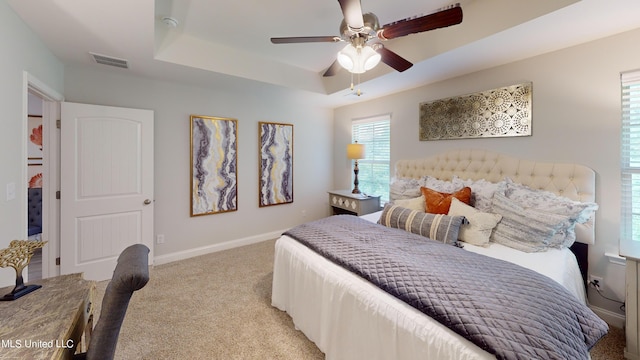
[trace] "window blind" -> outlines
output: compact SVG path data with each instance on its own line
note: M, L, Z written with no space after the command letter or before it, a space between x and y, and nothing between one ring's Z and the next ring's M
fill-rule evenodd
M358 177L359 183L358 187L363 193L376 196L381 195L381 203L387 202L389 198L390 158L390 115L383 115L364 119L354 120L352 123L352 142L357 142L365 145L365 158L358 161L359 172Z
M640 241L640 70L621 74L622 117L621 154L621 242L624 248L637 248Z

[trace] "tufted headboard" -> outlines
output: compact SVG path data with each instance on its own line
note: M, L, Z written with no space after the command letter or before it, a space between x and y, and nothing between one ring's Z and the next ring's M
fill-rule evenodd
M30 236L42 233L42 188L28 188L28 236Z
M595 171L585 166L575 164L540 162L521 159L485 150L455 150L421 159L405 160L399 160L395 166L395 177L400 178L419 178L426 175L432 176L443 180L451 180L454 175L462 179L485 180L493 182L498 182L508 177L514 181L528 186L535 189L542 189L574 200L587 202L595 202ZM594 218L584 224L577 224L576 229L577 242L592 245L595 241Z

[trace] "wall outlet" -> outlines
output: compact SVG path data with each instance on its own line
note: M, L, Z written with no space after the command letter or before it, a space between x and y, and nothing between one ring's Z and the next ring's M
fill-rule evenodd
M164 244L165 242L165 238L164 234L159 234L156 236L156 240L157 244Z
M591 287L595 287L591 284L596 281L599 285L600 289L602 289L604 284L603 282L603 278L598 276L593 275L589 275L588 282L589 280L589 286Z

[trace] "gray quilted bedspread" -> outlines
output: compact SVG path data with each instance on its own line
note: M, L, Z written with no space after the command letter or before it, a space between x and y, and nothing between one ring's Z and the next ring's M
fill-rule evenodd
M297 226L285 233L334 262L348 269L438 321L500 359L589 359L588 351L608 330L607 324L559 284L547 277L517 265L470 252L397 229L389 228L349 215L338 215Z

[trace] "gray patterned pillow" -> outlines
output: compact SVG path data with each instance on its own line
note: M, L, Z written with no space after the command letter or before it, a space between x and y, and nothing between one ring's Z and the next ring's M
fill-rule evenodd
M462 216L451 216L439 214L431 214L409 209L396 205L387 204L384 208L378 223L388 227L401 229L424 236L433 240L453 245L458 246L458 235L460 227L465 218Z
M401 199L406 199L413 198L421 196L420 187L420 183L417 179L407 178L393 178L390 184L390 197L392 200Z
M598 208L598 204L591 202L581 202L572 200L555 194L545 190L533 189L525 185L513 182L510 178L506 178L505 183L496 190L524 208L531 208L559 215L565 216L566 220L557 230L551 240L551 246L558 248L571 246L576 239L575 228L576 223L585 223L592 217Z
M475 208L483 212L492 212L492 203L493 195L499 188L505 184L504 180L497 183L490 182L484 179L474 180L469 179L464 181L456 176L453 179L454 184L459 188L470 187L472 191L472 196L471 205Z
M491 236L491 241L505 245L524 252L537 252L544 251L551 247L554 247L551 241L557 231L565 225L568 221L569 217L565 215L557 214L539 209L525 207L497 191L494 195L492 205L494 213L502 215L502 219L495 228Z
M439 192L452 193L461 189L464 187L457 184L452 181L442 180L428 175L424 175L420 180L421 186L429 188Z

